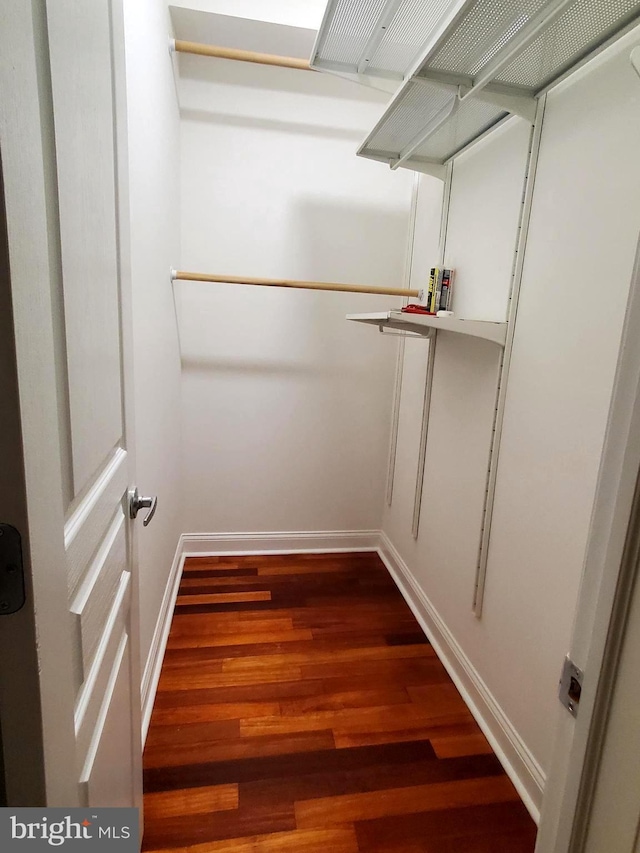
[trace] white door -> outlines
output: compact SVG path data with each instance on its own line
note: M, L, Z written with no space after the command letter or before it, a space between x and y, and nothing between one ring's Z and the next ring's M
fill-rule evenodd
M4 0L0 6L0 134L15 348L16 381L23 446L4 435L1 451L23 461L22 485L4 498L2 522L14 523L22 533L27 574L27 602L20 612L0 618L1 725L9 805L47 805L139 806L141 799L140 681L133 521L129 520L128 493L133 484L130 407L130 353L125 99L122 0Z

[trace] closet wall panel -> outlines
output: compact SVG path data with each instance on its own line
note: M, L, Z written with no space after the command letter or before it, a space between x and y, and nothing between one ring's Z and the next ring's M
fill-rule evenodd
M543 766L549 765L553 746L548 735L557 707L556 691L559 670L570 639L624 316L640 225L640 165L637 154L640 137L640 81L629 63L630 46L640 42L638 30L548 95L506 404L485 599L487 624L492 625L486 665L497 696ZM503 675L512 668L515 647L527 674L527 690Z
M263 532L380 529L383 504L397 341L345 322L346 313L399 307L398 298L215 284L175 283L182 300L183 415L185 496L184 531L198 533ZM224 274L334 281L382 286L402 286L413 175L394 174L355 157L356 146L385 104L385 95L323 75L182 56L180 87L182 115L182 267Z
M411 517L397 517L406 503L396 499L384 522L392 543L415 583L417 595L437 622L452 666L476 698L488 728L504 747L534 804L538 804L554 746L551 736L559 710L557 682L570 637L640 220L640 166L636 155L640 130L640 85L628 59L631 48L640 42L640 32L636 29L548 94L507 393L482 620L472 614L474 564L470 538L478 536L478 514L484 482L481 461L489 452L489 396L472 404L487 365L479 352L463 368L448 350L454 343L438 343L420 534L416 542L410 536ZM471 161L455 163L453 189L468 196L464 206L452 197L446 258L451 267L464 263L456 307L486 304L482 287L494 288L485 298L505 297L509 252L513 253L518 211L516 187L501 177L509 168L504 149L507 137L491 136L463 156L484 161L483 170L462 186L458 180ZM404 382L402 406L422 390ZM489 275L492 254L501 273L499 280ZM525 139L519 139L519 157L524 158ZM461 226L458 235L450 231L455 222ZM477 182L486 173L486 188ZM468 380L478 370L478 383Z

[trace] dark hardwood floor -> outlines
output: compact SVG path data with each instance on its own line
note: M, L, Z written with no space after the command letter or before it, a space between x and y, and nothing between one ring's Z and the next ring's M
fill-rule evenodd
M536 828L512 785L377 555L361 553L230 558L195 558L187 559L145 750L145 849L202 853L533 853Z

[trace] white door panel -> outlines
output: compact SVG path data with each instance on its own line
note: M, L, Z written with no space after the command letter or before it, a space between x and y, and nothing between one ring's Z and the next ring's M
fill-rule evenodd
M84 682L94 658L102 636L107 627L108 617L116 597L121 580L127 568L126 519L120 507L71 607L71 611L77 616L76 625L81 647L81 670L79 674L78 686Z
M129 517L128 494L134 484L130 410L131 382L130 352L131 330L128 259L126 116L122 0L8 0L0 6L0 121L18 382L20 392L28 526L24 535L33 590L27 603L35 628L32 648L13 643L9 622L2 625L9 653L0 662L0 688L10 707L0 709L4 718L16 720L25 695L14 688L21 666L39 694L42 762L45 780L45 797L24 785L10 805L48 805L141 806L140 680L134 523ZM11 734L24 742L36 733L33 717ZM8 785L18 769L11 754L7 768Z
M135 767L132 758L133 736L131 716L129 712L130 670L130 652L128 637L124 634L120 643L89 752L80 782L86 789L86 802L88 806L105 807L131 806L135 795L133 781Z
M123 435L118 296L117 209L114 151L114 116L110 8L109 0L48 0L47 6L57 162L64 307L69 394L74 496L85 488Z
M114 670L120 652L123 639L127 636L129 613L131 602L131 577L128 573L123 575L93 662L86 675L85 681L79 693L75 712L76 750L79 775L87 777L84 772L95 737L100 728L100 718L104 698L108 691L111 674Z
M73 596L76 591L93 555L99 547L100 539L114 514L114 508L126 490L128 483L128 454L121 448L117 448L101 475L93 481L92 487L65 524L65 546L68 562L69 594Z

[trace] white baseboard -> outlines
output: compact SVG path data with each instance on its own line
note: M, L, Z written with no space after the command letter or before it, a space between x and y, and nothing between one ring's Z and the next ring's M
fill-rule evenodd
M142 712L142 742L143 748L145 743L153 708L173 615L185 558L181 537L178 543L167 583L144 671L141 688Z
M356 531L265 532L251 533L186 533L181 537L185 555L211 555L218 556L302 553L323 553L378 550L380 533L376 530Z
M378 552L420 624L430 640L436 652L518 791L533 819L538 823L545 780L545 775L477 671L455 639L415 579L404 561L384 532L381 532Z

